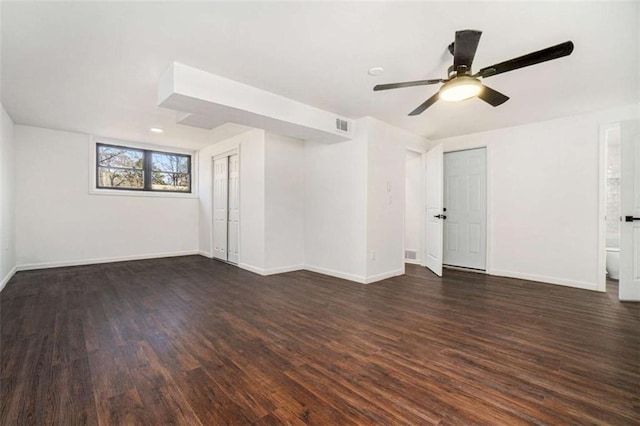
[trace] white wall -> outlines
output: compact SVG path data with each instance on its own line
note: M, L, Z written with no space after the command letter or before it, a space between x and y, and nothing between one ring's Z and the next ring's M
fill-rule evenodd
M18 267L23 269L150 257L196 253L198 246L198 201L194 198L177 198L89 194L89 135L16 125L15 129L16 223L16 249Z
M367 150L366 125L357 140L334 145L307 142L253 130L199 151L199 199L89 194L89 135L18 125L16 131L15 173L17 183L17 263L23 269L69 265L198 252L210 256L211 222L211 180L212 158L217 154L235 149L240 151L241 195L240 266L259 273L271 273L305 267L364 282L366 278L367 202ZM3 175L12 175L9 167L3 167ZM9 140L3 132L3 142Z
M406 151L408 146L418 147L425 151L428 144L426 139L368 116L365 120L367 127L367 147L368 151L367 182L367 283L404 273L404 238L406 167Z
M412 250L416 250L416 259L411 261L419 264L422 256L422 242L425 234L424 225L424 178L424 174L422 158L422 154L412 151L406 151L405 161L406 165L405 196L405 249Z
M599 269L599 204L598 193L599 183L599 125L638 117L638 105L631 105L588 114L441 140L446 151L486 146L488 167L488 239L489 243L488 273L596 290L601 279Z
M311 270L361 282L366 281L367 191L367 131L365 119L360 119L355 122L355 136L353 140L329 145L310 141L305 142L305 158L304 162L305 184L305 248L306 268Z
M212 198L212 171L213 159L216 155L228 152L232 150L238 150L240 163L240 223L239 266L263 274L265 267L265 134L264 130L255 129L210 146L199 151L199 245L200 253L208 257L212 256L211 250Z
M404 273L404 225L405 153L408 145L426 150L427 143L425 139L366 116L356 122L354 140L329 145L291 138L255 130L216 144L200 151L200 200L201 204L200 251L210 257L211 221L211 157L238 147L240 154L240 190L241 204L240 237L240 266L261 274L269 274L303 268L360 282L371 282ZM372 250L376 252L375 259L366 260ZM254 158L247 163L249 152Z
M426 151L428 140L370 117L366 117L356 121L354 140L330 145L307 142L305 146L306 154L305 176L306 196L305 215L306 221L305 246L306 268L331 275L368 283L404 273L405 152L408 146Z
M266 203L265 220L265 268L267 273L282 272L289 270L301 269L305 262L305 191L304 168L305 148L304 141L288 137L266 133L266 149L265 168L266 178L265 199Z
M15 173L14 160L14 123L8 115L4 108L0 105L0 213L0 290L3 288L15 272L16 263L15 244L15 181L14 177Z

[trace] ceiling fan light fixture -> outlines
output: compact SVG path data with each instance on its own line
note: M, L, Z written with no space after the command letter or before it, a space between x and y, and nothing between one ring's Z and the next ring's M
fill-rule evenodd
M439 98L446 101L460 101L476 97L482 90L482 85L478 79L466 76L460 76L462 77L457 77L445 83L439 90Z

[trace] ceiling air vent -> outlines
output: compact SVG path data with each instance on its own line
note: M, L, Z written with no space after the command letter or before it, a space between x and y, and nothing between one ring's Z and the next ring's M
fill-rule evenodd
M347 120L339 119L341 118L336 118L336 130L343 132L349 132L349 123Z

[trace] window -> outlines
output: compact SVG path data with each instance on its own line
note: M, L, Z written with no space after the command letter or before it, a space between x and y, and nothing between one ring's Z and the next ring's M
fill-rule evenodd
M167 192L191 192L191 155L146 150L121 146L109 145L98 143L96 147L96 187L102 189L129 190Z

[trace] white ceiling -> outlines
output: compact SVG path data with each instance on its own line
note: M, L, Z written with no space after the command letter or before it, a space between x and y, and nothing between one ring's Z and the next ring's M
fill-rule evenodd
M175 112L157 107L157 82L173 60L352 118L369 115L433 139L565 116L638 101L639 3L602 2L470 3L452 2L298 3L114 3L52 3L2 2L2 104L17 123L84 132L110 137L199 148L244 129L235 125L212 131L175 124ZM372 86L381 83L444 77L452 59L446 48L459 28L483 30L474 68L482 67L569 40L576 44L572 56L486 79L487 84L512 98L498 109L476 100L456 104L439 102L419 117L406 115L436 91L436 85L373 93ZM381 65L387 71L377 78L367 75L368 68ZM158 136L147 131L149 127L164 127L165 133Z

